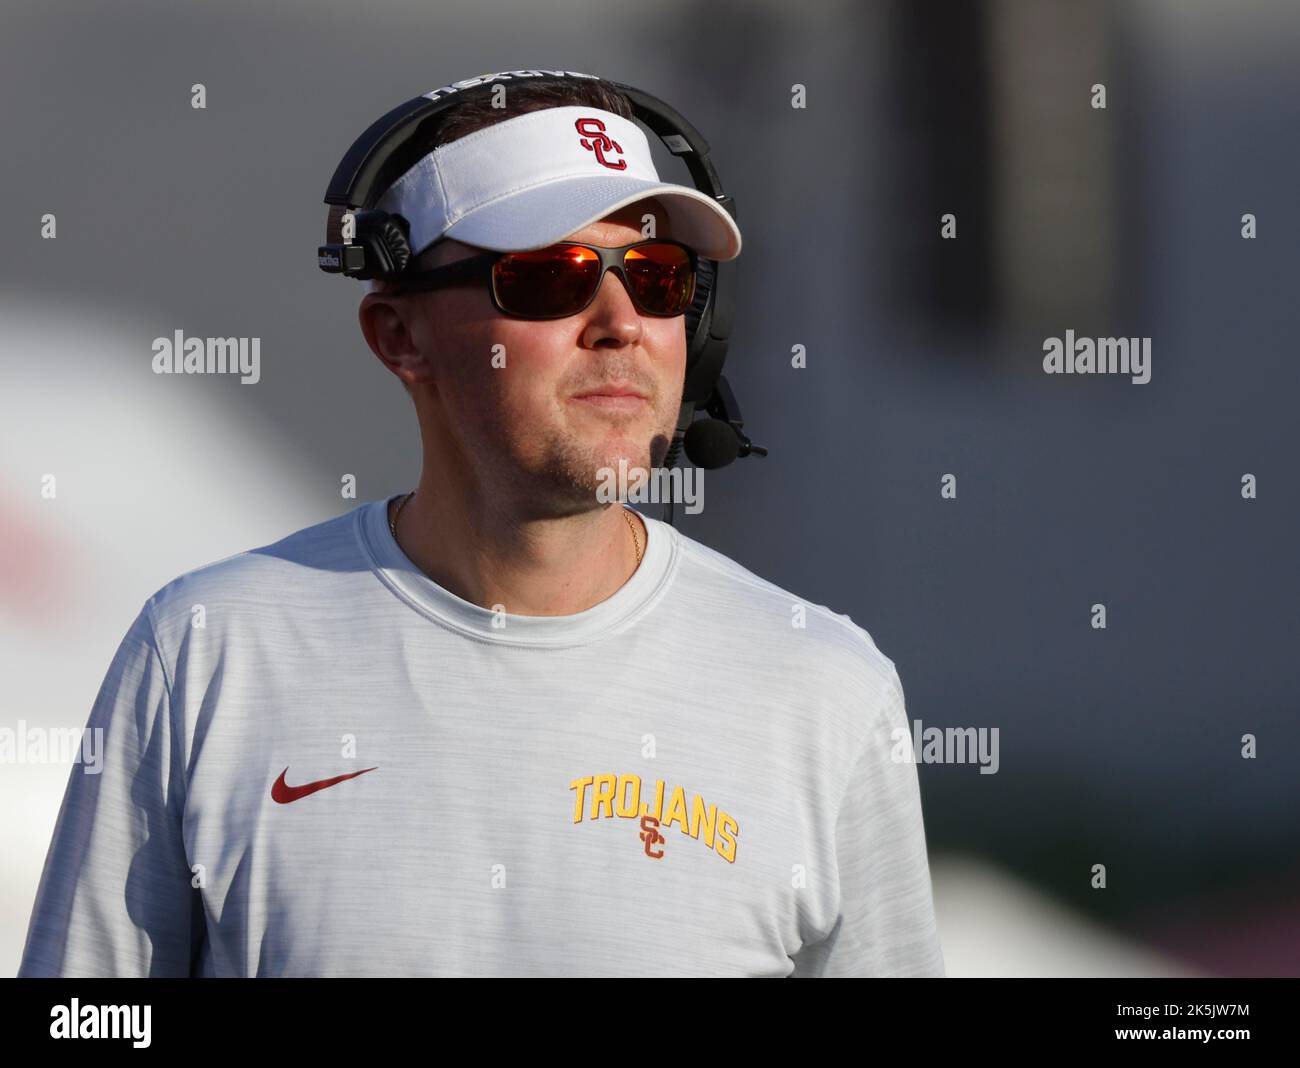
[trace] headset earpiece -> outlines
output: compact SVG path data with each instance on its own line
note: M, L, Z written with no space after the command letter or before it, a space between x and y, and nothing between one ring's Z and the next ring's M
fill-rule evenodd
M702 327L707 330L707 323L701 323L706 311L709 307L714 279L714 262L704 257L698 257L697 264L695 290L692 304L684 313L685 321L688 361L688 368L692 365L697 354L696 339Z
M342 223L347 211L331 206L327 227L327 244L318 248L319 264L322 270L358 279L390 279L401 274L413 258L409 240L409 222L399 214L390 214L381 210L359 209L352 212L354 234L351 241L343 242Z
M409 242L409 223L400 215L391 215L384 211L363 209L354 212L355 228L354 243L365 249L364 266L353 276L362 279L395 277L405 270L412 257L412 252Z

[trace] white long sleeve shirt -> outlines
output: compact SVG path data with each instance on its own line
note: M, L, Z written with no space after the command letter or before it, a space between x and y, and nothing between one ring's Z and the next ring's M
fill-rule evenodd
M384 499L180 576L150 597L123 638L87 723L104 730L101 774L74 764L38 891L19 976L337 976L341 975L942 976L916 768L895 760L897 729L908 727L899 675L865 630L827 608L805 602L650 516L644 559L628 582L605 601L572 616L516 616L466 603L423 575L391 538Z

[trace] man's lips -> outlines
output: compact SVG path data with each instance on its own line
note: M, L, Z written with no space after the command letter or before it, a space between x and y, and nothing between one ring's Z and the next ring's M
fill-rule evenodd
M613 383L577 393L571 399L594 408L612 411L633 411L648 401L647 396L633 386L620 383Z
M575 399L582 399L593 396L612 397L635 397L646 400L646 394L630 384L620 383L611 383L584 390L574 395Z

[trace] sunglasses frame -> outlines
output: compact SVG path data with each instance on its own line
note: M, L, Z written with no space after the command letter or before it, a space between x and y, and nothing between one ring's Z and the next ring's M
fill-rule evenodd
M583 305L573 311L552 315L521 315L503 308L497 295L495 269L499 261L517 252L490 251L433 268L394 279L398 292L431 290L476 285L487 275L490 282L488 289L494 307L503 314L512 318L539 321L567 318L579 314L590 306L599 292L606 272L612 269L621 280L633 305L640 314L660 318L674 318L686 312L664 313L651 311L642 307L624 271L627 255L631 250L648 245L672 245L683 249L689 258L691 273L691 295L686 308L694 301L698 279L699 254L683 242L670 239L644 239L619 247L606 247L571 241L557 242L541 249L523 250L518 252L541 252L545 248L578 247L594 252L599 258L600 270L597 283Z

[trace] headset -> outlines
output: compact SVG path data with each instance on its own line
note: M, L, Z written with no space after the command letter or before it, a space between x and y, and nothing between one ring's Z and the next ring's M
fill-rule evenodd
M736 219L735 200L723 191L703 136L674 109L651 94L619 82L573 71L524 70L479 75L410 99L375 121L354 143L335 170L324 199L329 206L325 244L318 248L318 265L324 271L358 279L399 280L414 258L409 242L409 222L402 216L374 208L387 189L435 145L439 121L469 93L489 92L502 82L600 82L630 99L635 116L684 162L697 189L711 196ZM767 450L752 443L743 431L743 418L732 390L722 374L733 318L735 261L717 261L700 256L693 304L685 313L687 361L679 419L662 466L673 468L682 450L694 465L707 469L722 468L741 456L767 456ZM346 214L352 214L354 235L345 241L342 228ZM672 500L667 503L666 521L672 522ZM695 419L700 408L708 417Z

